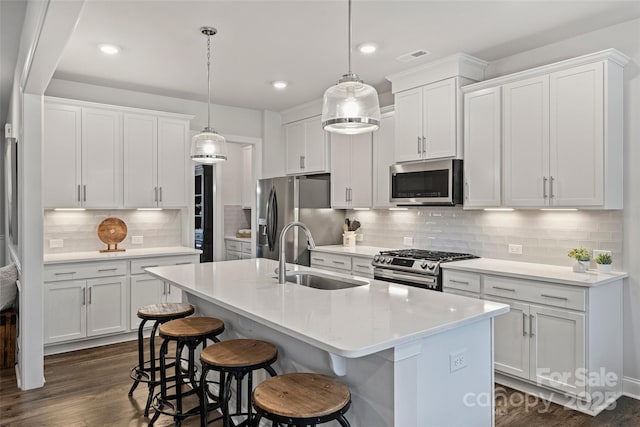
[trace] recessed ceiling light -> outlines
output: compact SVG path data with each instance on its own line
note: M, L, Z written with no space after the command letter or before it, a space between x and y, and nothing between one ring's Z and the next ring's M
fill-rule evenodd
M284 81L274 81L272 84L273 87L280 90L285 89L288 85L288 83Z
M373 54L377 49L377 45L373 43L364 43L358 46L358 48L359 52L363 54Z
M119 53L120 49L118 46L111 44L103 44L99 45L99 48L102 53L106 55L115 55Z

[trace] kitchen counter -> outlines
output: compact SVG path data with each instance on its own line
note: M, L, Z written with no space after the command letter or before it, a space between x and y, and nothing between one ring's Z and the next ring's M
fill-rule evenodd
M586 287L590 287L597 286L619 280L628 276L626 272L613 272L606 274L591 270L586 273L579 273L573 272L571 266L561 266L541 264L486 258L474 259L450 262L441 264L441 268L448 270L455 270L489 274L565 284L570 285Z
M100 261L118 259L144 258L148 257L165 256L192 255L201 254L202 250L186 247L179 246L175 247L166 247L135 249L128 249L124 252L117 252L101 253L98 251L74 252L51 254L45 254L43 258L45 265L52 264L73 262Z
M351 391L353 404L347 415L352 427L449 425L486 426L493 423L493 405L464 405L464 396L472 392L475 396L486 394L488 401L493 402L493 318L509 311L508 305L425 290L371 279L362 286L339 290L321 290L290 283L279 285L274 273L278 261L266 259L248 259L235 261L148 268L147 272L183 290L183 298L196 306L199 314L221 318L227 326L222 339L252 337L273 342L279 349L276 372L307 371L338 375ZM308 270L338 278L345 275L289 264L291 270ZM463 366L453 367L451 360L458 353L464 358Z
M389 248L378 247L372 246L356 245L355 247L348 247L341 245L328 245L324 246L317 246L311 251L339 254L343 254L355 256L361 256L372 257L376 255L381 251L390 250Z
M225 240L230 240L248 243L251 243L251 238L243 238L230 235L224 237Z

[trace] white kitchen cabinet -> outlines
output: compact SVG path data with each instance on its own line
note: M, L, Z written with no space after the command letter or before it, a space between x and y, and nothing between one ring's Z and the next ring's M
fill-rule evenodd
M343 254L330 253L323 251L311 250L310 263L312 267L334 272L370 278L374 277L372 264L373 256L358 254L349 255Z
M187 206L187 172L189 164L189 140L188 136L189 120L128 113L124 114L124 205L131 208L146 207L161 207L174 208Z
M284 125L284 130L286 150L286 174L300 174L321 173L329 171L328 160L328 138L321 126L320 120L320 116L316 116L310 118Z
M458 156L457 149L458 79L454 77L420 87L396 93L395 98L396 121L395 148L395 161L399 162L450 157Z
M241 241L233 239L227 238L225 239L226 255L226 261L232 260L247 259L253 258L251 242L249 241Z
M242 176L243 180L242 201L242 209L251 209L253 201L255 197L256 182L254 177L252 163L253 147L249 145L242 147L242 169L243 173Z
M122 207L122 113L113 109L84 107L54 102L45 102L44 131L43 205L45 208L66 207L108 208Z
M372 135L368 133L357 135L347 135L335 134L331 136L331 204L333 208L362 208L371 207L372 201Z
M381 114L380 126L378 131L373 133L373 198L372 202L373 208L384 208L395 207L390 202L390 174L389 167L393 164L394 160L395 122L395 111L388 111Z
M127 296L126 261L59 264L45 267L44 300L44 343L49 344L127 331L127 312L126 308Z
M623 209L623 83L622 72L629 58L613 49L603 51L482 82L465 87L466 96L480 96L483 90L502 88L502 124L503 146L502 180L503 194L502 206L530 208L556 207L561 208ZM486 183L488 176L477 173L485 167L486 156L475 157L471 146L471 155L465 152L465 174L469 173L465 180L470 187L489 188ZM471 124L466 122L475 116L465 110L465 138L474 137L478 139ZM491 133L485 132L487 139Z
M152 276L145 271L145 269L154 267L189 264L197 264L199 261L198 255L188 255L184 256L171 256L136 259L131 260L130 269L130 329L137 329L141 321L137 316L138 308L148 305L160 303L178 303L182 302L182 294L180 290L163 281ZM154 322L147 322L146 327L151 327Z
M464 208L493 207L500 206L502 202L501 193L501 87L496 87L465 94L464 99Z
M491 296L490 300L510 305L510 311L503 315L496 317L494 321L494 361L495 369L513 376L526 379L530 378L530 345L529 326L530 305L506 299Z

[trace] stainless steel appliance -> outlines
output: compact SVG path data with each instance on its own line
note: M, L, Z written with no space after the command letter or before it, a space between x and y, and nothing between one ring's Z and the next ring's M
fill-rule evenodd
M391 190L390 201L398 205L429 205L450 206L462 203L463 195L462 160L454 159L426 161L407 163L400 163L390 166L390 186Z
M286 224L296 221L300 221L308 227L317 245L324 245L341 244L345 214L345 210L335 210L330 208L330 178L328 174L323 175L283 177L259 180L257 191L257 257L277 260L279 255L279 238L281 230ZM307 247L307 240L303 232L299 228L288 234L286 242L286 252L287 262L310 266L310 253Z
M442 272L440 268L441 263L460 260L478 258L477 256L471 254L447 252L413 249L404 249L402 250L382 251L374 257L372 264L374 267L374 278L380 280L397 283L438 291L442 291Z

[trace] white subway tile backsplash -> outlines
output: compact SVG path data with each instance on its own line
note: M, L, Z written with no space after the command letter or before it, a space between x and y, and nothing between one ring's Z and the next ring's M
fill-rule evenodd
M420 207L402 211L377 210L365 211L348 211L347 216L356 218L361 222L364 238L362 244L376 246L396 248L403 248L403 237L413 237L415 248L469 252L485 257L560 265L570 265L574 262L566 256L569 249L580 246L591 249L604 249L613 251L614 269L622 269L623 211L553 211L521 210L510 212L466 211L458 207L450 208L446 207L436 208ZM508 254L508 243L523 245L523 255Z
M235 236L239 229L250 229L251 217L251 210L247 209L242 209L242 207L238 205L224 205L224 232L225 236L230 235Z

